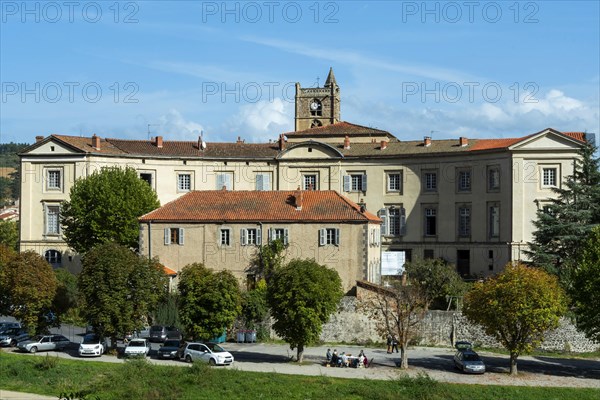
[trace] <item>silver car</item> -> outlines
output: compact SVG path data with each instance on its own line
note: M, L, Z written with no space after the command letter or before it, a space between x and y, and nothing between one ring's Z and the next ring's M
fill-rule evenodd
M38 351L43 351L64 350L70 343L69 339L62 335L38 335L26 341L22 341L17 344L17 348L22 351L26 352L35 353Z
M453 360L455 367L465 373L480 374L485 373L486 368L484 363L477 353L474 350L473 352L471 343L463 341L460 341L455 344L457 351L454 356Z
M231 365L234 361L233 355L222 348L222 347L215 343L186 343L181 354L181 359L187 362L192 362L198 360L204 361L210 365Z

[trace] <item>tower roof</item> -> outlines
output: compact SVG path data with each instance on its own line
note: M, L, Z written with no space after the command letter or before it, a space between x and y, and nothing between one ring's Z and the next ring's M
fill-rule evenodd
M324 87L329 87L333 85L336 86L338 86L334 75L333 69L331 66L327 77Z

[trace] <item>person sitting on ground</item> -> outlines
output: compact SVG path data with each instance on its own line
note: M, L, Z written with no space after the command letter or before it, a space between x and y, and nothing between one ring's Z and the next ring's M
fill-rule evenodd
M342 351L341 358L341 363L343 367L348 367L348 358L344 351L343 353Z
M361 368L363 367L365 362L365 357L364 352L365 351L361 350L358 357L358 361L356 366L357 368Z
M326 361L327 365L331 364L332 358L331 348L330 350L328 347L326 355Z
M332 356L330 365L334 367L338 366L338 365L341 361L339 358L337 351L337 349L334 349Z

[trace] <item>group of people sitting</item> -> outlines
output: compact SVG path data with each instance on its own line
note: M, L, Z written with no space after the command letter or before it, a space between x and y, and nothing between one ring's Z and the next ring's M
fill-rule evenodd
M362 368L368 366L368 360L362 349L357 357L352 357L351 354L347 354L344 352L338 355L337 349L334 349L333 354L329 348L326 354L326 365L333 367L343 367Z

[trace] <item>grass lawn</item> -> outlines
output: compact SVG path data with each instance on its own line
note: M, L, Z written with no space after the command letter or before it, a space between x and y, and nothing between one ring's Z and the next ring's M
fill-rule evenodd
M196 363L190 368L151 365L143 360L134 360L121 364L97 362L84 362L40 355L31 357L0 353L0 388L10 390L58 396L62 393L80 393L71 399L81 398L84 393L87 400L106 399L124 400L129 399L157 400L176 399L383 399L539 399L581 400L600 398L600 390L592 389L518 387L450 384L437 382L425 376L414 378L401 377L388 381L333 378L321 376L295 376L272 373L244 372L229 368L212 368Z

